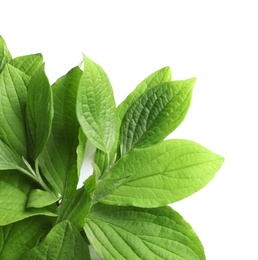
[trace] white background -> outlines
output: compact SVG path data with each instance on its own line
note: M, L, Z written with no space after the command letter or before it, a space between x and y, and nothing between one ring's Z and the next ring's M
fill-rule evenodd
M224 156L225 163L212 182L199 192L188 198L173 205L193 227L203 243L208 260L218 260L258 259L257 243L258 217L257 213L258 183L258 152L257 122L258 114L257 94L258 50L257 29L258 23L256 1L164 1L160 0L154 1L121 1L108 0L82 1L57 1L19 1L5 0L0 2L0 33L5 39L14 57L19 55L42 52L46 63L46 70L52 83L71 68L82 61L82 51L103 67L109 76L114 89L115 97L118 105L139 82L152 72L165 66L170 65L175 79L184 79L196 76L197 80L193 96L192 104L184 123L172 134L170 138L183 138L193 140Z

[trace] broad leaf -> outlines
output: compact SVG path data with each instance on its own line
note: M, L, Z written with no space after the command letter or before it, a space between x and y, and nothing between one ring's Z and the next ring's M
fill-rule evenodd
M89 195L84 186L74 192L68 196L63 200L61 205L58 209L58 217L57 222L61 222L65 220L68 220L75 225L76 228L80 229L84 227L86 219L86 217L89 211L91 204Z
M54 115L51 133L47 144L41 155L39 157L39 164L43 174L48 181L56 191L61 194L72 192L76 189L79 178L79 174L82 161L84 157L84 152L86 143L86 139L80 128L76 115L76 104L77 90L82 73L80 69L77 67L70 71L64 76L57 80L52 87L54 104Z
M65 221L55 225L43 241L39 245L23 255L19 260L26 260L31 259L29 260L45 259L52 260L63 259L90 260L89 251L88 246L72 223Z
M0 227L0 250L1 260L17 260L26 252L31 249L38 244L41 238L50 230L51 224L49 218L36 216L6 226Z
M141 96L134 103L127 111L124 117L121 128L120 137L121 154L123 155L135 147L142 147L151 145L161 141L171 133L184 119L190 105L192 90L196 79L188 79L190 80L167 82L152 88L146 92Z
M187 259L196 260L205 259L203 247L200 241L189 224L176 212L169 207L158 208L154 209L146 209L130 207L125 207L107 206L98 204L93 209L87 220L85 231L91 244L101 259L161 259L172 259L176 260Z
M29 195L26 207L29 208L42 208L50 205L58 201L61 198L55 197L51 194L49 192L38 189L35 189L31 191Z
M49 82L44 70L44 65L42 65L33 75L30 80L28 90L27 102L26 109L26 114L28 135L31 155L34 159L38 159L37 158L45 146L49 136L51 128L53 115L53 105L52 92L50 87Z
M26 139L25 116L25 109L27 93L27 87L29 79L27 75L12 66L13 65L6 64L0 76L0 112L1 118L0 137L3 141L20 155L26 158L27 156L27 143Z
M2 36L0 34L0 74L2 70L6 63L10 61L12 58L10 53Z
M167 140L156 145L145 148L140 148L132 150L118 161L117 163L100 183L95 192L95 196L103 192L102 189L106 187L105 182L110 182L110 179L122 178L124 176L132 175L126 182L121 185L106 197L102 202L115 205L129 205L147 208L163 206L180 200L192 194L200 189L210 181L221 166L224 160L223 158L200 145L194 142L185 140Z
M40 209L34 209L26 210L26 205L28 198L28 196L23 192L19 189L7 183L0 181L0 213L1 211L0 218L0 226L7 225L20 220L36 215L41 215L56 216L56 214L44 208Z
M35 73L42 64L43 62L43 58L42 54L37 53L39 54L34 54L17 57L11 60L9 63L20 70L26 74L26 75L31 76Z
M162 83L171 81L171 72L169 67L165 67L161 69L157 71L156 71L143 80L135 89L134 91L129 94L126 98L118 107L116 111L116 129L115 133L116 135L114 144L110 153L109 159L112 161L114 158L116 154L118 148L119 140L120 129L122 121L127 111L133 104L145 91ZM105 169L105 167L109 166L110 162L107 157L105 153L100 150L97 149L95 156L95 162L98 166L100 169L102 173L104 169Z
M115 102L111 85L107 76L103 69L98 65L85 56L84 57L84 71L80 83L77 98L77 116L81 126L85 134L90 141L99 149L107 153L110 151L113 145L115 136Z

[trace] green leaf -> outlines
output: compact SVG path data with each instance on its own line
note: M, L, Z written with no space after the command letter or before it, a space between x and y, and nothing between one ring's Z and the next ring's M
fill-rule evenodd
M127 111L133 104L145 91L162 83L171 81L171 72L169 67L165 67L161 69L157 71L156 71L143 80L135 89L134 91L130 93L127 97L118 107L116 111L116 121L115 142L110 153L110 157L109 155L110 160L114 160L113 159L116 155L119 143L119 137L121 124L124 117ZM106 156L106 154L100 150L97 149L94 160L102 172L108 165L109 167L110 162Z
M1 117L0 138L3 141L20 155L26 158L27 156L27 143L26 139L25 116L25 109L27 93L27 87L29 79L27 75L12 66L13 65L6 64L0 76L0 113Z
M38 189L35 189L31 191L29 195L26 207L29 208L42 208L50 205L58 201L61 198L55 197L51 194L49 192Z
M39 68L43 63L43 58L42 54L38 53L39 54L34 54L17 57L11 60L9 63L23 72L27 75L31 77Z
M200 241L189 224L176 212L169 207L150 209L146 209L130 207L120 207L97 204L93 209L87 220L85 231L91 244L101 259L161 259L172 259L176 260L183 259L199 260L205 258L203 247Z
M13 260L20 259L20 256L38 244L40 240L49 230L51 224L49 219L45 217L40 216L36 216L6 226L0 227L0 244L1 260L8 260L12 259Z
M87 214L88 214L91 204L89 195L84 186L74 192L68 196L63 200L61 205L58 209L58 216L57 223L61 222L65 220L68 220L75 225L76 228L79 229L83 228L85 224Z
M51 133L47 145L39 157L39 164L44 176L56 191L64 196L65 193L73 192L76 188L78 183L80 170L83 158L84 158L84 152L86 144L86 138L80 128L76 115L76 100L78 87L82 72L78 67L75 67L64 76L57 80L52 87L54 104L54 115Z
M44 208L38 209L34 209L26 210L26 205L28 198L28 197L25 193L11 185L7 183L0 181L0 213L1 211L0 218L0 226L7 225L20 220L36 215L39 215L56 216L56 214Z
M9 62L12 58L10 53L4 40L2 36L0 34L0 74L2 70L7 62Z
M102 68L84 55L84 71L80 83L78 91L77 100L77 116L81 126L85 134L90 141L99 149L107 153L110 151L113 145L115 136L115 102L111 85L109 81L108 77Z
M26 109L26 115L27 123L28 137L30 141L30 147L31 155L34 159L38 159L37 158L45 146L49 136L51 128L53 115L53 102L52 93L49 82L44 70L44 65L42 65L33 75L30 80L28 90L27 102Z
M108 182L112 179L121 178L124 176L132 175L127 181L121 185L101 202L116 205L144 207L145 208L163 206L180 200L194 193L206 185L214 176L221 166L224 160L223 158L200 145L194 142L185 140L167 140L156 145L145 148L138 148L133 150L120 159L117 163L106 176L103 182ZM95 196L103 190L97 187Z
M152 88L146 92L141 96L134 103L127 111L124 117L121 128L120 139L121 155L125 154L135 147L142 147L157 143L161 141L171 133L184 119L190 105L192 90L196 79L188 79L188 80L168 82Z
M88 246L72 223L65 221L60 223L53 227L53 228L42 242L36 247L24 254L19 260L26 260L30 259L31 260L46 259L50 260L65 259L70 260L68 259L85 260L90 260L89 251Z

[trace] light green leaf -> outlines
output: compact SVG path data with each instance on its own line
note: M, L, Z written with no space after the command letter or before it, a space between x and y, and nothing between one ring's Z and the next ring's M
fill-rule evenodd
M55 197L51 194L49 192L38 189L35 189L31 191L29 195L26 207L29 208L42 208L50 205L58 201L61 198Z
M50 260L61 260L65 259L70 260L74 259L75 260L90 260L89 251L88 246L72 223L65 221L55 225L43 241L39 245L23 255L19 260L41 260L45 259Z
M10 53L4 40L2 36L0 34L0 74L2 70L7 62L9 62L12 58Z
M23 72L27 75L31 77L39 68L43 63L43 58L42 54L38 53L39 54L34 54L17 57L11 60L9 63Z
M189 196L203 187L212 179L221 166L224 160L223 158L200 145L194 142L185 140L167 140L156 145L145 148L137 148L132 150L118 161L117 163L106 176L104 180L108 182L112 179L121 178L124 176L132 175L127 181L121 185L102 201L108 204L128 206L129 205L146 208L163 206L177 201ZM97 188L94 193L102 192L102 190Z
M64 76L57 80L52 87L54 104L54 115L51 133L47 145L39 157L39 164L44 176L56 191L64 196L67 193L73 192L76 189L79 178L79 174L86 144L86 138L80 128L76 115L76 100L78 87L82 72L78 67L75 67Z
M90 141L99 149L107 153L110 151L113 145L115 136L115 102L112 88L107 75L101 67L95 63L85 56L84 57L84 71L80 83L78 91L77 100L77 116L81 126L85 134Z
M52 124L53 112L53 102L52 93L49 82L44 70L44 65L42 65L33 75L30 80L28 90L26 109L27 128L31 154L32 157L36 160L41 152L45 146L49 136Z
M87 220L85 231L91 244L101 259L117 259L121 260L132 259L161 259L180 260L187 259L196 260L205 259L203 247L200 241L189 224L175 211L168 207L150 209L146 209L130 207L120 207L97 204L93 209Z
M150 89L141 96L134 103L127 111L122 122L120 136L120 146L122 155L128 152L135 147L142 147L157 143L161 141L171 133L184 119L190 105L192 90L196 79L188 79L188 80L168 82L159 85Z
M74 224L77 229L80 229L84 227L87 215L91 206L90 197L84 186L67 196L64 200L63 199L61 205L58 209L58 216L57 223L67 220Z
M162 83L171 81L171 71L169 67L165 67L157 71L156 71L143 80L135 89L134 91L130 93L127 97L118 107L116 111L116 122L115 141L113 146L110 152L109 158L107 158L106 154L100 150L97 149L94 160L102 172L110 163L109 159L112 161L116 154L118 149L120 129L122 121L127 111L133 104L145 91Z
M25 116L25 109L27 93L27 87L29 79L27 75L12 66L13 65L6 64L0 76L0 113L1 117L0 138L3 141L20 155L26 158L27 156L27 143L26 139Z
M26 210L26 205L28 197L25 193L11 185L7 183L0 181L0 213L1 211L0 218L0 226L7 225L18 221L35 215L39 215L56 216L56 214L44 208L40 209L34 209Z
M51 224L49 218L44 217L40 216L36 216L6 226L0 227L0 250L1 260L17 260L26 252L31 249L38 244L41 238L49 231Z

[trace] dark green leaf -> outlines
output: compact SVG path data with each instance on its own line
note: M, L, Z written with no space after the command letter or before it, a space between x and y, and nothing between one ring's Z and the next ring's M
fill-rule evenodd
M9 62L12 58L10 53L4 40L2 36L0 34L0 74L2 70L7 62Z
M107 153L110 151L113 145L115 136L115 102L111 85L107 76L103 69L98 65L85 56L84 57L84 71L80 83L78 91L77 100L77 116L81 126L85 134L90 141L99 149Z
M205 259L203 247L200 241L189 224L176 212L169 207L150 209L146 209L130 207L122 207L108 206L97 204L93 209L87 220L85 231L89 239L91 244L101 259L140 259L169 259L178 260L187 259L196 260Z
M3 141L20 155L26 158L27 156L27 143L26 139L25 116L25 109L27 93L27 87L29 79L27 75L12 66L13 65L6 64L0 76L0 113L1 117L0 138Z
M60 223L53 227L53 228L46 237L39 245L23 255L19 260L41 260L45 259L50 260L90 260L89 251L88 246L72 223L65 221Z
M79 178L79 174L84 153L86 142L85 136L81 130L76 116L76 101L78 86L82 72L77 66L64 76L57 80L53 87L52 85L54 105L54 115L51 133L47 144L41 155L39 157L39 164L43 174L48 181L56 191L64 196L64 193L68 193L73 191L76 189Z
M129 178L102 201L108 204L128 206L130 205L147 208L163 206L182 199L189 196L203 187L212 179L221 166L224 160L223 158L200 145L194 142L185 140L167 140L156 145L145 148L137 148L132 150L118 161L117 163L106 176L103 182L110 182L110 179L122 178L124 176L133 175ZM101 187L106 185L102 184L103 185L96 189L95 193L103 192Z
M192 90L196 79L188 79L190 80L167 82L150 89L137 99L131 107L127 111L125 115L121 126L120 139L121 154L123 155L135 147L139 147L148 146L161 141L175 129L184 119L190 105Z
M9 63L23 72L27 75L31 77L39 68L43 63L43 58L42 54L30 54L32 55L28 55L17 57L11 60Z
M53 105L52 92L50 87L49 82L44 70L44 64L33 74L29 83L26 110L27 127L28 133L28 137L30 141L30 149L31 155L34 159L38 159L37 158L45 146L49 136L52 124L53 112Z

